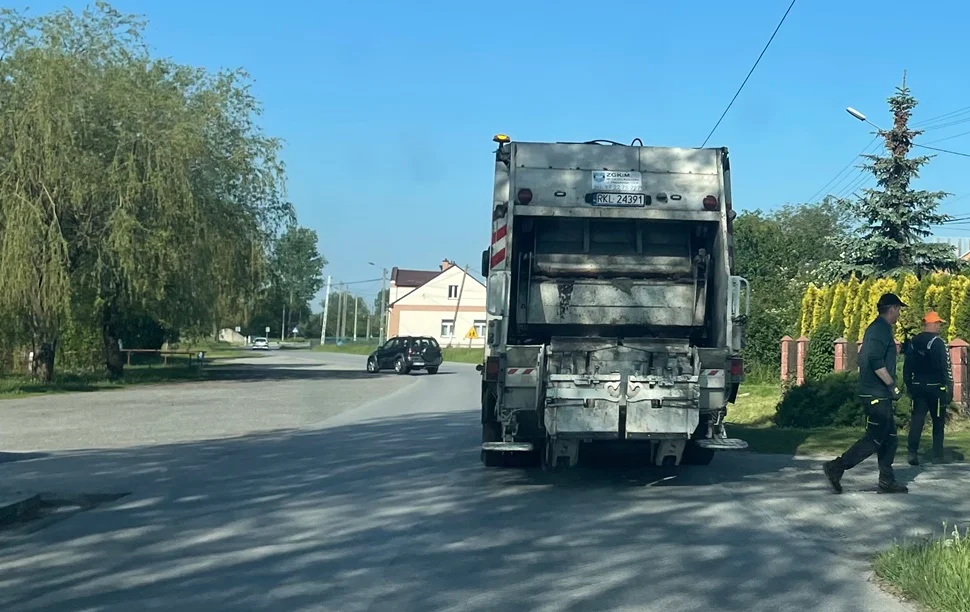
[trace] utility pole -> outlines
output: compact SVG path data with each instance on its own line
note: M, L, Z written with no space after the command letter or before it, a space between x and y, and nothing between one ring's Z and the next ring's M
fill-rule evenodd
M336 333L336 341L340 344L342 336L342 324L343 302L343 287L342 283L337 286L338 295L337 296L337 310Z
M331 275L328 274L326 284L325 296L323 308L320 345L324 345L325 342L329 303L331 282Z
M285 341L286 321L286 305L284 304L283 308L283 312L281 324L281 343Z
M348 312L348 306L346 302L347 298L346 286L344 286L344 290L341 295L341 301L343 305L341 321L341 325L342 329L341 336L345 339L347 335L347 323L346 319Z
M380 316L379 345L383 345L386 340L386 333L387 329L386 322L386 313L387 309L386 298L387 294L386 290L387 276L387 268L382 268L380 303Z
M358 318L358 314L359 296L354 295L354 308L353 331L353 340L356 344L357 338Z
M370 337L371 327L371 322L372 316L368 313L367 317L366 318L366 339L369 343Z
M456 304L455 312L453 322L453 330L452 336L449 340L449 346L451 346L458 331L458 318L461 300L464 286L468 273L468 267L467 263L464 269Z

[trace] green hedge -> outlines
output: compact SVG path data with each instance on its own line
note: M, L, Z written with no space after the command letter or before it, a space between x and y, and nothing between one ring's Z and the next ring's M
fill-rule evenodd
M858 398L858 372L833 374L820 380L807 380L803 385L792 387L786 392L778 406L773 421L776 426L800 428L833 427L861 427L865 425L865 416ZM910 398L905 396L895 404L896 423L901 427L908 427L912 407ZM901 380L899 388L904 389Z

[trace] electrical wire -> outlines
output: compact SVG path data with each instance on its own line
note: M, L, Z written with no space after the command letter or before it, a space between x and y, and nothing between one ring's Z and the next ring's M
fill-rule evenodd
M828 182L814 193L807 201L812 202L827 190L831 186L833 190L843 183L846 177L851 176L851 172L842 176L848 169L852 167L856 160L869 152L873 145L879 140L880 136L878 134L856 155Z
M940 148L923 145L918 144L914 143L913 146L930 150L946 153L963 157L967 157L970 158L970 154Z
M951 119L955 116L970 112L970 106L968 106L928 119L927 119L913 123L913 127L925 126L941 120Z
M925 144L933 144L957 138L968 135L970 135L970 130L959 134L953 135L935 140L931 141Z
M342 285L353 285L370 283L379 282L383 279L378 278L376 279L362 280L356 281L344 282L336 283Z
M837 198L841 199L853 195L856 191L864 186L874 178L869 172L861 171L859 177L836 195Z
M700 148L704 148L738 97L769 47L795 4L796 0L792 0L786 11L777 25L771 36L746 76L739 88L702 144Z

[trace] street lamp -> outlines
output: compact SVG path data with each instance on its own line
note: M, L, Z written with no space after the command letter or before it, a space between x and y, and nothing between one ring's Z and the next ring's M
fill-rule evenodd
M383 345L386 339L385 335L386 323L385 319L386 315L387 306L385 302L387 275L387 268L380 266L373 262L368 262L369 265L377 268L381 268L382 272L381 282L380 305L379 345Z
M869 120L867 118L864 114L852 107L846 107L846 111L853 117L863 122L868 124L877 129L880 135L886 134L886 130L884 130ZM970 154L924 145L923 145L914 142L910 144L914 147L945 153L962 157L970 157Z
M881 132L883 131L880 127L868 120L866 116L862 113L852 107L847 107L846 110L853 117L874 127Z

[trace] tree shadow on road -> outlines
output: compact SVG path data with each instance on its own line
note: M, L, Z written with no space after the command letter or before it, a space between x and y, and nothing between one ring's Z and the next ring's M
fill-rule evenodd
M638 469L583 468L583 472L555 477L533 470L486 469L479 464L476 412L413 415L310 430L272 432L230 439L112 451L73 452L4 466L0 473L5 482L65 492L134 492L120 502L82 513L39 532L0 540L0 609L253 610L464 610L541 609L795 610L865 608L862 575L834 564L830 548L771 519L780 513L759 508L763 502L785 500L794 507L807 488L830 501L820 481L804 482L783 472L798 468L793 459L747 456L673 474L682 486L645 486L628 477ZM863 545L892 540L893 521L873 522L866 532L842 534ZM941 509L950 502L929 492L919 501ZM646 484L657 471L640 470ZM908 521L908 505L895 514Z

